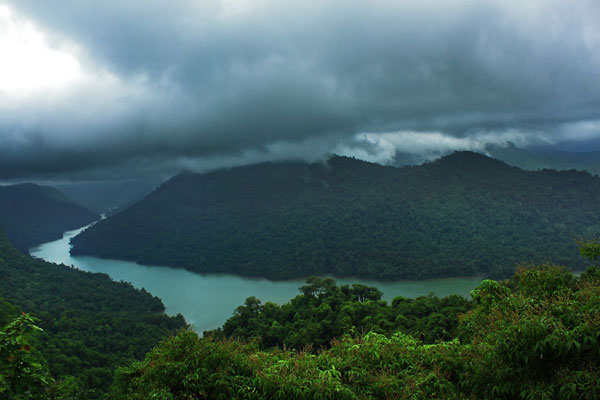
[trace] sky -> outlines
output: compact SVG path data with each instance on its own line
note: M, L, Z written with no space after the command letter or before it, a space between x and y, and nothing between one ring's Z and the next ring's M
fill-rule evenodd
M393 163L396 152L429 155L456 150L483 150L487 145L511 142L522 148L546 146L558 149L582 150L600 146L600 8L599 0L497 0L477 1L455 0L302 0L177 0L52 0L0 0L0 179L55 179L78 180L169 176L183 169L199 171L269 160L316 160L334 152L385 164Z

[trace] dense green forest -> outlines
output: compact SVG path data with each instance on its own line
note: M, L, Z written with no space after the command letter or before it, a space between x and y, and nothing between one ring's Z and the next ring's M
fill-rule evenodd
M578 278L563 266L522 266L508 281L485 280L472 292L470 301L453 296L441 299L427 296L411 300L399 297L388 306L377 289L361 285L337 287L332 279L312 278L300 288L301 294L280 307L250 297L221 329L202 339L192 330L183 329L148 352L143 359L118 368L108 392L101 394L104 399L125 400L166 399L433 399L497 398L502 399L595 399L600 396L600 266L590 267ZM54 381L46 371L45 338L49 333L40 332L35 317L22 315L13 320L19 308L0 300L0 322L13 321L0 330L0 398L87 399L89 394L82 394L79 380L71 378ZM597 263L600 259L600 243L581 243L580 254ZM294 328L303 329L317 332L309 341L292 341ZM344 328L340 334L326 330L327 326ZM136 327L136 337L144 327Z
M186 173L177 176L125 211L99 222L73 239L73 253L136 261L141 263L182 267L198 272L230 273L278 279L316 275L350 276L383 279L418 279L482 274L492 277L508 277L521 262L553 262L573 268L582 268L574 239L580 235L591 237L600 235L600 179L585 172L544 170L524 171L476 153L459 152L420 166L398 168L382 166L344 157L333 157L325 163L268 163L217 171L201 175Z
M107 275L84 272L64 265L57 265L26 256L13 247L0 232L0 328L23 312L38 319L36 323L43 331L36 334L32 346L38 350L51 376L55 378L58 385L74 392L82 399L94 399L103 394L111 383L115 367L135 359L139 359L163 338L186 324L182 316L167 317L161 300L145 291L135 289L129 283L112 281ZM17 397L4 397L0 389L0 399ZM0 377L5 372L0 367Z
M65 231L75 229L88 224L100 218L97 214L81 207L54 188L32 184L21 184L9 186L0 186L0 228L15 246L25 252L31 247L42 243L61 238Z
M461 296L453 295L441 299L433 295L423 296L413 299L398 297L388 306L387 302L381 300L382 293L376 288L357 284L338 287L333 279L313 277L307 280L307 285L300 288L302 293L282 306L269 302L263 305L256 297L249 297L243 306L238 307L233 316L224 325L222 329L204 333L217 338L233 337L247 339L258 339L261 347L269 347L276 346L301 349L306 346L327 347L331 341L349 331L362 332L372 332L390 335L398 331L409 334L425 343L434 343L439 340L447 340L454 337L459 315L465 313L470 307L470 302Z
M451 338L427 344L401 330L391 333L349 331L321 349L277 347L265 350L262 341L225 340L212 337L201 339L192 331L183 331L154 348L144 360L118 370L111 394L114 399L138 400L151 398L172 399L398 399L600 399L600 268L592 267L578 279L565 267L543 266L522 268L508 281L485 280L472 292L471 309L461 316ZM306 304L292 301L291 307L296 307L301 321ZM262 308L254 318L267 321L269 311ZM239 320L247 310L241 307L234 318ZM363 303L378 303L376 292L373 299L363 299ZM325 283L332 291L344 290ZM310 297L320 293L306 293Z
M600 395L600 273L597 267L577 280L569 270L560 267L542 266L520 271L508 282L485 281L473 292L472 309L462 316L452 339L428 344L402 332L385 335L375 332L347 334L331 342L330 348L315 352L305 348L300 350L285 348L262 350L259 342L232 340L201 339L192 331L183 331L175 337L167 340L150 352L144 360L118 370L113 389L113 399L138 399L154 398L171 399L399 399L598 399Z

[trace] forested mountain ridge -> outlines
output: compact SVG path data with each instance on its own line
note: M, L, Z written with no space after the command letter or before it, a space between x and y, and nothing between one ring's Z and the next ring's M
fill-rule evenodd
M73 254L84 254L186 268L198 272L215 272L267 277L275 279L325 274L390 279L410 279L481 274L510 276L516 265L525 261L537 263L550 261L573 267L582 267L574 238L600 235L600 179L585 172L544 170L526 171L476 153L457 152L436 161L419 166L396 168L383 166L345 157L334 157L323 163L266 163L200 174L183 173L168 181L143 200L117 215L99 222L73 239Z
M15 246L25 252L32 246L60 238L65 231L78 228L99 219L99 215L76 204L59 191L51 187L28 183L10 186L0 186L0 228Z
M513 142L508 142L501 144L490 144L477 151L485 155L499 160L509 165L518 167L525 170L536 171L542 169L569 170L576 169L574 170L586 171L594 175L600 174L600 151L565 151L546 149L526 149L517 147ZM394 165L398 167L408 165L417 165L422 164L435 158L435 154L430 154L426 155L396 151L394 158Z
M76 399L91 399L99 397L112 381L113 372L116 366L141 357L160 340L186 324L182 316L168 317L164 312L165 308L160 299L143 290L134 289L130 283L112 281L106 274L84 272L64 265L59 265L32 258L14 248L0 231L0 328L20 311L31 314L39 320L39 326L45 330L38 335L36 346L47 362L49 370L58 383L67 382L79 397L64 397ZM0 389L0 399L5 395ZM0 379L4 372L0 370Z
M544 168L550 168L560 170L567 170L571 169L584 170L596 175L600 173L600 151L576 152L572 152L552 150L541 150L535 151L520 149L510 142L505 146L489 146L484 150L493 157L502 160L508 164L529 170L536 170Z

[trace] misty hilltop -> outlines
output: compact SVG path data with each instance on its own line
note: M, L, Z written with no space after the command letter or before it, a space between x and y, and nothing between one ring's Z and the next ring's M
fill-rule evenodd
M70 0L4 0L0 6L0 26L6 26L0 101L0 149L0 179L133 179L171 176L184 168L202 172L216 168L267 161L314 160L330 152L387 163L396 151L419 155L460 150L480 150L486 145L511 141L522 147L543 145L600 150L600 26L600 9L597 0L524 2L511 0L465 1L411 1L342 2L338 0L272 1L235 1L229 0L124 2L112 0L93 3ZM42 43L29 43L18 36L19 32L33 31Z
M99 215L76 204L61 192L51 187L28 183L10 186L0 186L0 228L14 245L23 251L27 251L29 247L60 238L65 231L77 228L90 223L100 218Z
M482 274L505 276L520 262L555 262L574 267L582 266L574 239L580 235L593 236L600 233L600 179L586 172L526 171L476 153L457 152L431 163L412 167L386 167L346 157L332 157L325 163L266 163L217 171L205 174L182 173L164 184L143 200L118 214L99 222L73 239L72 254L84 254L185 268L198 272L230 273L279 279L321 274L389 279L411 279Z

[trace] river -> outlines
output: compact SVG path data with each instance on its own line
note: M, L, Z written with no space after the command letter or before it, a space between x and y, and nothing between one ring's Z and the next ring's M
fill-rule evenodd
M169 315L181 313L197 332L216 328L222 325L239 305L243 304L247 297L255 296L264 302L271 301L280 304L284 303L299 293L298 288L304 284L304 279L274 281L221 274L199 274L184 270L161 266L149 266L127 261L102 259L88 256L71 256L69 240L87 227L64 233L62 239L46 243L30 250L32 256L51 262L71 265L85 271L107 273L113 280L130 282L137 288L144 288L162 300ZM414 281L396 281L388 282L351 278L336 279L338 284L358 283L376 287L383 292L383 299L389 301L398 296L415 297L432 292L439 296L454 294L468 296L470 292L479 282L480 278L454 278Z

